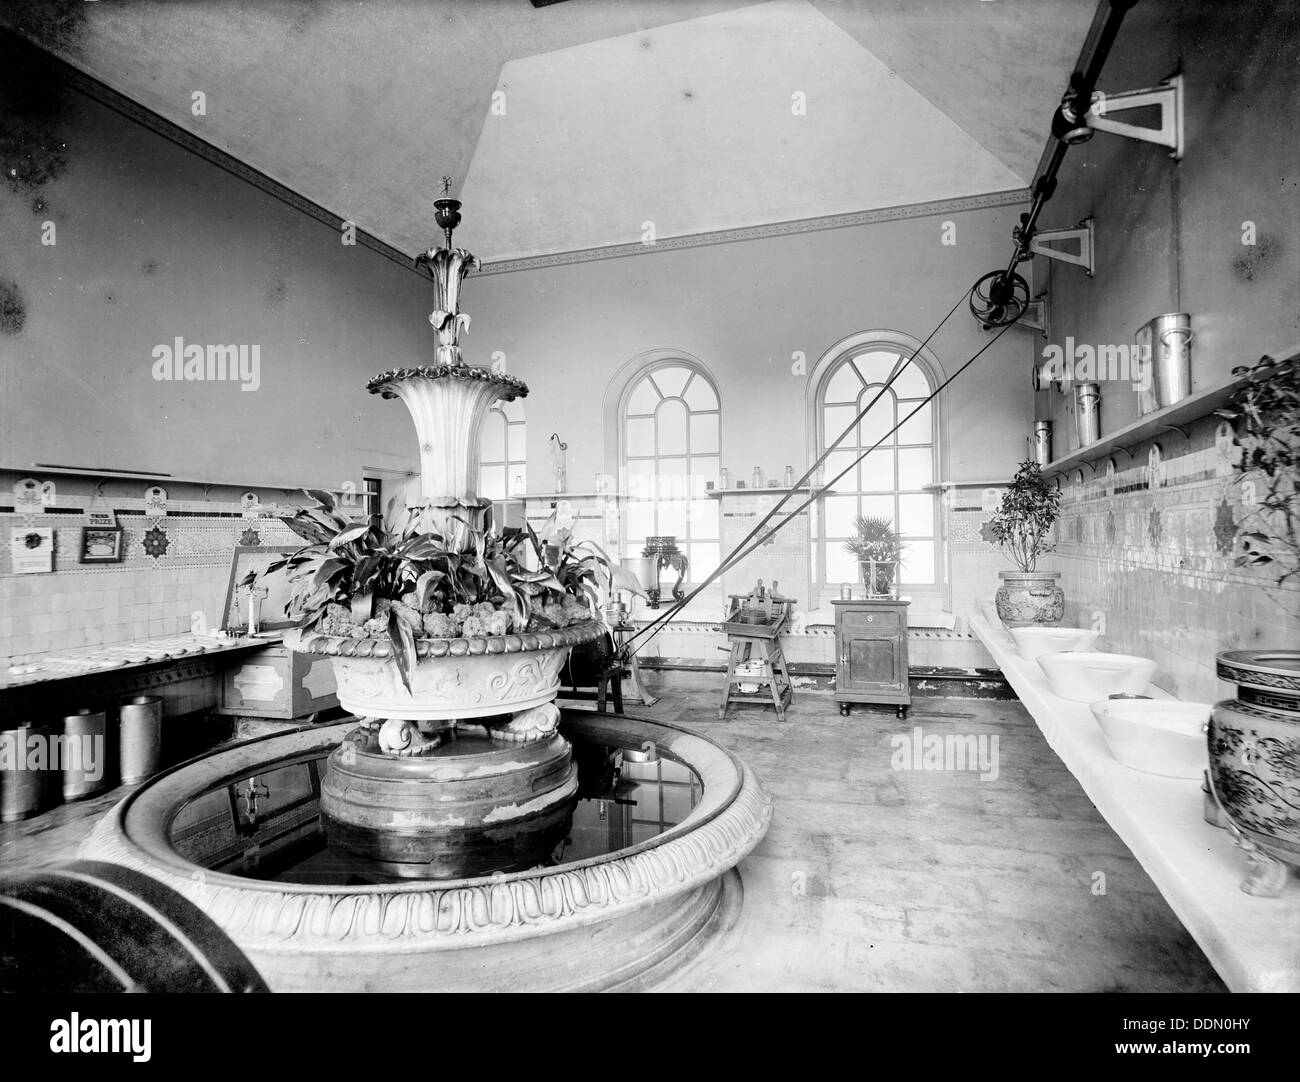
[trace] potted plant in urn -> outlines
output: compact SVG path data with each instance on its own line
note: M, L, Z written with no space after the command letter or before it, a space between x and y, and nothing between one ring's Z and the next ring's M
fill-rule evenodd
M859 516L854 519L855 536L844 542L844 548L857 558L867 597L894 597L898 580L899 562L904 546L890 519L882 516Z
M1064 595L1056 581L1061 573L1036 570L1038 557L1054 549L1048 537L1060 513L1060 492L1043 478L1041 466L1032 459L1021 463L997 510L986 527L987 536L1011 556L1018 570L998 572L1001 582L996 595L996 610L1004 625L1010 627L1059 624L1064 614Z
M1237 697L1215 704L1207 733L1211 783L1216 798L1240 847L1251 857L1250 871L1240 888L1248 894L1271 897L1283 891L1291 868L1300 866L1300 650L1257 648L1220 652L1215 660L1218 678L1238 686ZM1259 568L1272 582L1264 588L1277 599L1293 625L1300 600L1300 456L1300 362L1295 355L1278 360L1265 357L1254 366L1234 368L1234 376L1247 378L1219 414L1235 424L1234 444L1240 451L1236 478L1246 514L1235 524L1240 550L1234 562L1238 566Z

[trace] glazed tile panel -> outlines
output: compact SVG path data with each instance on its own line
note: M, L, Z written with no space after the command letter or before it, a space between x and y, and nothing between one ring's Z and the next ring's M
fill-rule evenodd
M1215 654L1229 649L1294 647L1300 640L1300 582L1277 587L1267 570L1234 567L1233 527L1246 513L1231 454L1215 419L1199 421L1186 435L1173 430L1156 442L1158 456L1151 456L1152 441L1133 447L1131 459L1122 453L1062 479L1063 494L1058 547L1049 565L1061 570L1066 600L1065 624L1092 627L1104 622L1105 645L1111 650L1151 657L1158 663L1156 684L1183 700L1214 702L1233 693L1215 674Z

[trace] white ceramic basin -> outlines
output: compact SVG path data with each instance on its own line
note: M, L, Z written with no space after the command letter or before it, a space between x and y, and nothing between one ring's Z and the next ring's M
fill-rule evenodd
M1081 628L1028 626L1012 628L1008 631L1021 655L1028 660L1036 660L1041 654L1065 651L1092 651L1100 632Z
M1116 759L1133 769L1157 775L1191 780L1200 779L1208 764L1205 730L1212 709L1210 704L1182 702L1173 700L1117 700L1105 699L1091 704L1091 709Z
M1041 654L1036 660L1045 674L1052 691L1061 698L1079 702L1091 703L1115 693L1143 693L1156 669L1154 660L1131 655L1096 652L1058 652Z

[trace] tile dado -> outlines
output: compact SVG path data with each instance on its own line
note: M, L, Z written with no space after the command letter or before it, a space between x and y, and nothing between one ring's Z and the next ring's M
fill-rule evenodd
M238 544L293 544L297 537L275 518L244 519L237 500L204 498L199 486L168 485L170 498L166 517L145 518L142 497L112 496L106 498L124 531L124 558L121 563L88 565L79 563L81 532L86 523L85 510L92 505L92 483L78 477L59 484L59 495L54 507L34 516L13 513L9 499L0 499L0 575L0 657L21 661L53 651L188 633L193 611L204 611L210 627L220 620L229 578L232 549ZM45 574L13 575L9 542L10 528L26 525L53 527L55 534L54 571ZM262 497L264 514L275 514L282 490L254 490ZM149 529L162 530L152 536L153 556L144 547Z
M1192 427L1189 440L1176 432L1158 440L1160 459L1150 458L1151 441L1135 447L1122 470L1112 461L1099 463L1096 474L1084 478L1079 470L1062 479L1062 514L1057 526L1058 545L1051 564L1062 572L1061 584L1066 596L1066 623L1087 626L1103 625L1108 649L1151 657L1159 663L1155 683L1181 699L1213 702L1231 692L1214 674L1214 655L1225 649L1293 645L1300 640L1300 584L1276 587L1267 571L1234 567L1233 540L1237 523L1247 514L1227 446L1215 445L1216 420L1208 418Z

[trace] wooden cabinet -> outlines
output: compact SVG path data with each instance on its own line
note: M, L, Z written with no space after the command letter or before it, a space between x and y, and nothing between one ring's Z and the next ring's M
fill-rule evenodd
M834 600L836 639L836 684L835 697L842 715L849 714L851 703L878 703L896 706L899 718L905 717L911 701L908 679L907 630L907 609L910 602L892 599L874 600Z

